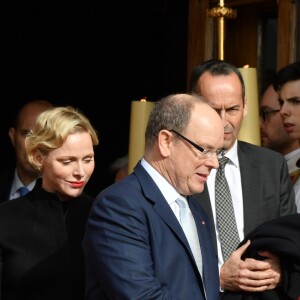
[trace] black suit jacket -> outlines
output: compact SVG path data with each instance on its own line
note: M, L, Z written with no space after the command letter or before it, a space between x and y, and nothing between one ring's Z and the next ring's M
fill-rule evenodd
M83 300L84 294L84 261L81 243L88 215L93 199L85 195L72 199L64 212L61 202L56 194L43 191L39 179L33 190L23 197L1 203L0 208L0 266L1 300Z
M15 169L16 167L14 163L7 165L2 171L0 174L0 183L1 181L0 188L0 203L10 199L9 198L11 189L14 178Z
M266 148L239 141L238 144L238 155L240 166L243 198L244 220L244 234L246 235L259 225L269 220L282 216L296 213L296 209L294 192L289 175L286 161L282 155ZM195 196L208 214L211 224L213 239L215 243L215 249L217 249L216 244L216 237L211 204L210 204L207 186L205 184L204 192Z
M263 250L267 250L278 255L281 261L282 281L282 285L278 288L272 290L259 293L235 292L225 292L222 300L289 300L291 299L296 300L300 299L300 214L296 214L274 219L262 224L245 237L244 241L239 246L243 245L247 240L251 240L251 243L242 257L243 259L247 258L264 259L258 255L258 251Z

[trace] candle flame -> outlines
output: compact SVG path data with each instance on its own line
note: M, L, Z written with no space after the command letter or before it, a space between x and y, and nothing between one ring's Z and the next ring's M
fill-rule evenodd
M144 97L139 101L143 102L147 102L147 97Z
M244 64L243 68L249 68L249 64L245 65Z

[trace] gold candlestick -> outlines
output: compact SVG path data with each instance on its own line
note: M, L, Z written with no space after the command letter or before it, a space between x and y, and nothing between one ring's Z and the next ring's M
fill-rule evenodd
M220 0L220 5L219 7L215 7L207 11L207 15L208 17L217 18L218 20L218 59L224 60L224 50L225 30L225 18L230 19L236 18L237 17L237 13L235 9L232 9L224 6L224 1Z

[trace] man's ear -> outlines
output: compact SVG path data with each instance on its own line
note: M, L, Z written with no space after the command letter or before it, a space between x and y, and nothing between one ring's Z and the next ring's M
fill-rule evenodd
M13 146L14 148L15 146L15 138L16 132L14 127L10 127L8 133L9 136L12 144Z
M171 133L167 130L161 130L158 135L158 145L160 153L163 157L168 157L170 154L170 147L172 142L172 138Z
M248 110L247 99L245 96L244 104L243 113L243 117L246 117L248 113Z

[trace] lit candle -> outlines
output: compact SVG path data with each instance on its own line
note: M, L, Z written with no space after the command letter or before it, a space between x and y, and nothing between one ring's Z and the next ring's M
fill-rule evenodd
M220 5L219 3L220 7L222 7L224 6L224 1L222 0L220 0Z
M143 99L139 101L131 101L131 111L130 130L129 143L128 166L128 173L130 174L137 163L144 155L145 137L145 132L149 116L155 103L147 101Z
M247 142L257 145L261 145L260 131L259 108L258 90L257 81L257 73L256 68L250 68L247 66L242 67L244 68L239 68L245 84L246 100L247 110L247 114L244 118L238 137L238 139Z

